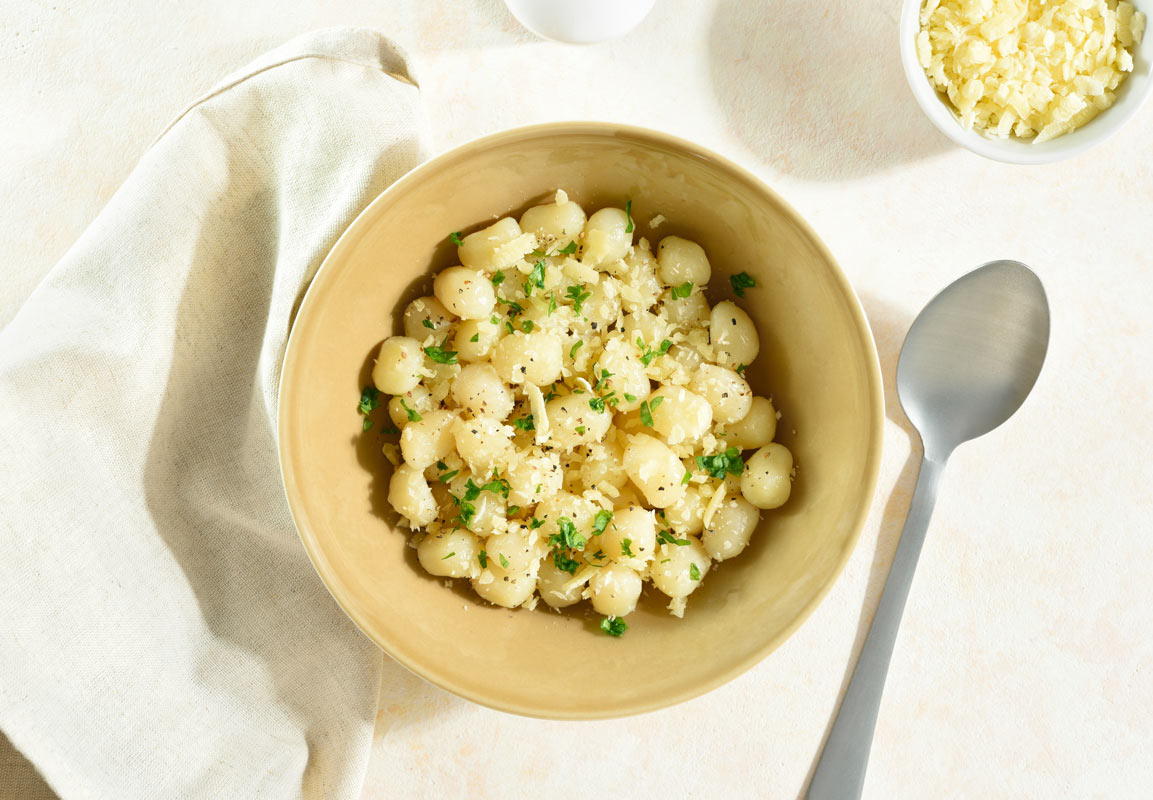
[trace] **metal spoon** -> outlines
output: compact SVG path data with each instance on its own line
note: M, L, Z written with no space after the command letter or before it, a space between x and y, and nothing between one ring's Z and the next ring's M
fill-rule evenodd
M938 485L948 457L959 444L988 433L1006 421L1021 406L1040 373L1049 342L1049 309L1041 282L1027 266L1013 261L994 261L966 274L938 294L916 318L903 344L897 368L898 396L905 412L922 437L924 455L907 518L866 642L806 795L809 800L844 800L860 797L884 683L901 617L936 498Z

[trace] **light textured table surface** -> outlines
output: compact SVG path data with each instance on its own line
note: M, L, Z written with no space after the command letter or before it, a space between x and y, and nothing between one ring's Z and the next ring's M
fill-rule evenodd
M919 443L898 405L892 380L902 336L920 307L952 278L992 258L1015 258L1034 266L1046 285L1053 313L1052 349L1034 394L1008 425L958 451L949 466L893 659L866 783L866 797L1140 797L1153 786L1153 579L1153 466L1153 256L1153 107L1096 150L1071 161L1036 169L994 164L955 148L922 117L905 84L897 54L897 0L807 4L729 0L662 0L638 30L619 42L582 48L542 42L521 29L498 1L212 0L183 4L120 0L90 3L6 0L0 22L0 240L5 247L1 326L92 219L171 117L219 78L291 36L318 27L348 23L380 29L405 45L422 88L435 150L505 127L559 119L604 119L655 127L698 141L747 165L794 204L828 243L857 289L875 332L888 391L885 454L873 511L849 566L824 603L783 647L733 683L689 703L639 718L593 723L557 723L516 718L460 701L386 661L373 757L365 781L364 797L796 797L803 790L875 608L915 480ZM0 745L0 775L18 757Z

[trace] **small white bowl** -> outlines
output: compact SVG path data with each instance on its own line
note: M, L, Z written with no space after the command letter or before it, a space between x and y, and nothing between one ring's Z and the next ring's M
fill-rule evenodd
M954 142L981 156L1006 163L1021 164L1038 164L1054 162L1080 154L1109 137L1134 116L1148 95L1153 81L1150 76L1153 59L1153 30L1147 30L1141 42L1133 51L1134 69L1119 86L1115 103L1083 126L1071 132L1039 144L1017 138L999 139L963 128L947 98L937 92L919 63L916 52L916 37L920 29L920 12L924 0L904 0L900 22L900 51L905 73L916 100L932 123ZM1152 16L1149 0L1136 0L1137 10Z
M592 44L619 38L633 29L649 14L656 0L505 0L506 5L517 20L527 29L544 38L570 44Z

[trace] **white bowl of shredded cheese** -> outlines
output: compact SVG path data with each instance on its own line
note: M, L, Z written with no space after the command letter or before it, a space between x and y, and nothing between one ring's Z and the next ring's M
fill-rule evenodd
M1079 154L1110 136L1133 117L1150 91L1153 37L1145 35L1145 0L905 0L900 23L902 63L913 94L930 120L951 140L986 158L1014 164L1047 164Z

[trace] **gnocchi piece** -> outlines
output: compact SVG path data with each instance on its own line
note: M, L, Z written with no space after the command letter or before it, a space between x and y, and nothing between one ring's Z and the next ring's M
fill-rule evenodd
M665 315L672 324L687 328L706 324L710 316L711 310L707 300L703 293L695 290L685 297L676 297L671 289L662 295L662 306Z
M534 233L541 242L550 241L556 243L558 249L563 249L570 242L577 240L587 220L586 214L579 204L568 200L566 195L554 202L533 207L524 212L520 220L519 226L522 231Z
M655 391L649 401L649 407L653 422L652 426L664 439L667 444L696 443L709 431L712 423L713 411L707 400L694 392L679 386L665 386Z
M619 402L615 407L617 411L623 413L637 409L651 395L651 384L637 350L620 337L614 337L607 341L594 369L594 377L604 381L605 391L615 391Z
M388 501L395 511L409 520L412 525L422 526L427 524L437 517L437 505L431 490L420 469L403 462L394 472L389 482Z
M627 563L646 563L652 558L656 548L656 520L654 512L638 506L617 509L601 537L601 545L604 551L613 561Z
M630 479L642 493L647 503L654 508L666 508L677 502L684 495L685 487L681 482L685 471L683 465L675 453L666 444L646 434L637 434L632 436L624 453L624 467Z
M597 211L589 217L584 227L584 243L582 251L582 262L596 266L623 259L627 254L632 244L632 234L629 218L624 210L617 208L605 208Z
M504 473L510 485L509 503L523 507L541 503L555 496L562 489L564 476L557 454L545 454L529 455L512 461Z
M568 572L557 567L551 558L546 557L542 562L539 569L537 589L544 602L551 607L557 609L568 607L580 602L586 581L576 578Z
M514 218L506 217L481 230L464 237L457 253L462 265L475 270L490 272L511 267L536 247L536 239L534 235L522 231Z
M706 502L696 487L691 485L686 487L683 497L672 505L665 509L664 521L674 533L681 537L698 534L702 531L704 514L706 507Z
M793 458L791 453L785 446L778 443L770 443L756 451L746 462L740 481L741 493L748 502L760 509L774 509L784 504L788 499L791 492L791 475L793 468Z
M537 386L546 386L559 379L562 367L562 344L560 338L550 333L540 332L505 336L497 345L492 356L492 364L502 379L511 384L531 383Z
M622 466L623 448L615 437L600 443L594 443L587 446L585 459L580 469L580 477L583 484L590 488L598 488L610 486L618 491L627 483L628 477Z
M388 414L395 427L402 429L411 421L416 421L413 417L418 417L434 408L430 392L423 384L419 384L403 395L398 395L391 398L388 403Z
M418 561L428 573L436 576L456 578L471 578L479 575L480 567L477 557L481 549L480 540L473 534L460 528L451 531L426 535L417 548Z
M549 444L566 452L582 444L590 444L601 441L607 433L612 423L612 409L607 407L600 411L594 410L589 404L589 394L568 394L550 400L546 405L546 413L549 425Z
M383 341L373 369L372 378L375 386L379 391L393 395L403 395L415 388L420 381L422 368L424 359L420 343L415 339L403 336L393 336Z
M424 413L420 420L408 423L401 432L400 441L401 454L405 463L417 469L422 470L447 456L453 451L454 443L452 425L456 417L456 413L446 410L435 410Z
M503 335L503 331L499 321L493 322L494 317L489 316L481 319L462 321L458 326L454 335L452 347L458 354L458 360L464 362L477 362L488 357L492 350Z
M724 425L717 433L728 445L732 445L744 450L761 448L774 440L777 426L777 413L770 399L762 397L753 397L749 411L743 418L736 422Z
M713 560L722 561L740 554L744 550L756 528L760 516L757 508L741 497L727 497L714 512L701 537L702 545Z
M490 317L496 305L496 293L492 283L483 273L461 266L448 268L439 273L434 280L434 295L447 310L463 319L481 319Z
M751 389L746 381L734 370L710 364L703 364L698 368L692 385L711 406L713 420L721 424L736 423L745 417L751 409L753 396Z
M686 597L698 588L711 566L710 558L701 543L694 538L689 538L689 545L664 544L659 547L653 560L650 575L656 588L673 599Z
M746 312L731 301L722 301L713 307L710 316L709 329L710 341L714 348L717 358L717 363L734 369L753 363L759 351L759 339L755 326Z
M660 279L667 286L677 286L689 281L695 287L705 286L711 278L711 268L703 248L695 242L675 236L668 236L661 240L657 249L657 257L660 268Z
M456 450L474 474L481 475L488 475L494 466L500 467L507 463L513 447L511 439L512 429L493 417L479 416L467 420L457 419L451 428Z
M499 420L506 419L514 407L514 398L512 392L489 363L466 365L457 376L452 387L452 397L455 402L469 417L486 416Z
M484 545L487 566L472 582L473 589L483 598L497 605L511 608L521 605L531 598L536 588L539 556L530 545L522 525L505 533L492 535L485 540Z
M606 566L596 571L590 582L590 598L594 609L597 613L609 616L623 617L635 610L642 588L642 580L636 571L627 566L615 564Z
M403 325L406 336L423 343L430 335L435 335L453 323L453 317L439 300L432 296L417 298L406 307L403 317Z

